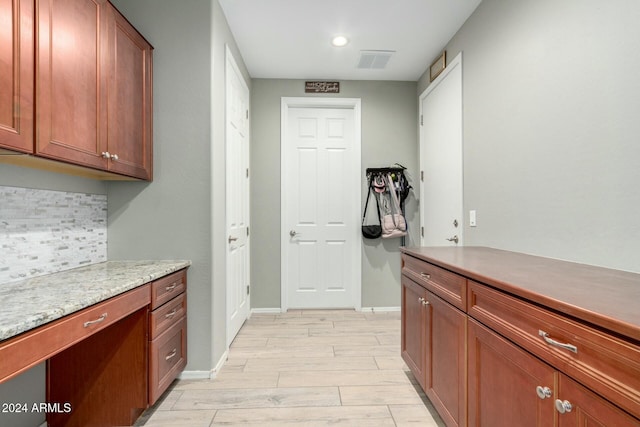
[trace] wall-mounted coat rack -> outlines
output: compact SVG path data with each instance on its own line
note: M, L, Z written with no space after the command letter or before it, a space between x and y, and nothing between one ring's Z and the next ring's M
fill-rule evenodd
M382 224L382 237L384 238L401 236L403 246L407 229L404 214L404 202L409 194L411 187L405 175L405 171L407 168L396 162L397 166L374 168L367 168L366 173L368 184L368 194L363 217L363 235L365 226L366 206L368 203L370 194L374 193L378 210L378 219ZM390 225L395 225L400 232L389 232ZM389 206L393 206L394 202L397 208L389 210ZM386 224L391 217L392 224ZM364 235L368 238L375 238L375 237ZM400 225L395 224L399 221Z

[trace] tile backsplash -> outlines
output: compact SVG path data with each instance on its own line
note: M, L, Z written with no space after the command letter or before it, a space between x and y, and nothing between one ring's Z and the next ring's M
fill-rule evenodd
M107 261L107 196L103 195L76 193L0 186L0 284L11 282L100 262Z

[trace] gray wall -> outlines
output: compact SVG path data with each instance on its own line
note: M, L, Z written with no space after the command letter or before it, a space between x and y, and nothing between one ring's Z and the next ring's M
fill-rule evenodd
M304 94L304 80L254 79L251 96L251 171L251 246L251 300L252 308L280 308L281 265L280 250L280 143L281 97L309 96ZM361 98L362 114L362 208L366 195L365 168L390 166L397 162L407 167L413 185L417 187L417 107L416 82L342 81L338 97ZM398 307L400 303L400 269L399 238L382 242L382 238L371 241L364 240L362 248L362 307ZM418 209L415 195L410 195L406 208L411 234L407 240L407 245L419 242L417 231L419 220Z
M466 245L483 245L640 272L640 223L637 219L640 208L640 168L637 163L640 158L640 80L635 72L640 66L640 3L636 0L616 0L605 2L590 0L521 0L514 2L499 0L485 0L446 47L448 58L454 58L458 52L463 51L464 142L464 209L477 209L477 228L465 228ZM428 81L428 72L419 80L418 93L424 91Z
M224 185L224 45L228 42L237 53L217 0L191 0L187 3L168 0L115 0L114 3L154 46L154 181L150 183L108 183L108 245L110 259L153 259L172 258L193 260L188 275L189 308L188 312L189 360L186 371L208 371L214 367L226 349L225 306ZM243 70L242 57L235 55Z

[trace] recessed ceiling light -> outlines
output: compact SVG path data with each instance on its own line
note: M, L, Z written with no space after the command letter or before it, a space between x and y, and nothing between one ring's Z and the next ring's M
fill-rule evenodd
M336 47L341 47L346 45L350 42L349 41L345 36L337 36L332 39L331 44Z

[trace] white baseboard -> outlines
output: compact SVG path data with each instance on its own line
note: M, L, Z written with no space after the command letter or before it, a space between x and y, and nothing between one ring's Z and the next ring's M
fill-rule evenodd
M282 312L281 308L252 308L251 311L252 314L256 313L263 314L271 314L282 313Z
M368 312L397 312L401 311L401 307L362 307L361 311L365 313Z
M182 371L178 376L178 378L182 380L205 379L211 379L212 377L212 372L214 371Z
M397 312L401 310L402 307L396 306L394 307L363 307L358 311L365 312ZM256 313L269 314L273 314L282 313L282 310L279 308L254 308L250 310L252 314Z
M222 368L228 357L228 350L223 353L223 354L213 369L209 371L183 371L179 374L178 378L182 380L205 379L214 379Z

